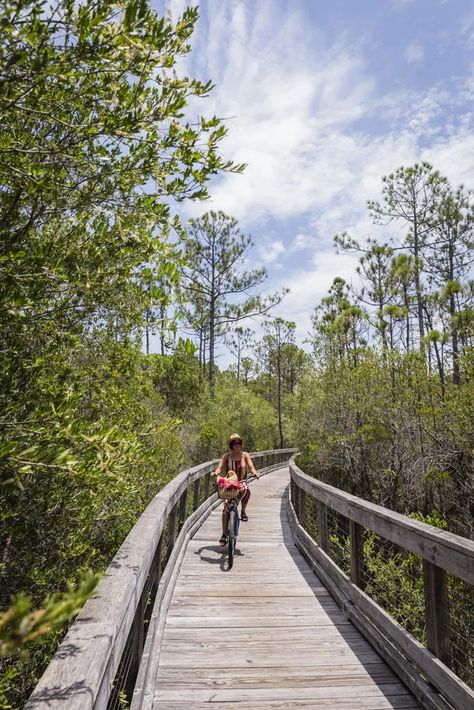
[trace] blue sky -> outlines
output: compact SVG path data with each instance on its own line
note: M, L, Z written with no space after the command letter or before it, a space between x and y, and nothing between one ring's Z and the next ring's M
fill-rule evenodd
M185 216L196 216L209 209L221 209L237 218L243 230L255 239L251 265L264 264L269 272L266 291L288 286L291 291L275 313L298 323L298 342L302 342L310 325L310 316L336 275L352 280L357 256L336 254L331 240L335 233L346 230L355 237L384 236L380 228L371 224L366 208L366 199L379 197L382 176L401 166L427 159L454 183L474 188L474 135L472 130L474 87L474 4L469 0L203 0L200 4L201 17L192 42L193 50L183 63L188 74L215 82L213 94L193 110L228 117L229 134L222 146L223 154L249 166L243 175L224 175L212 182L210 202L185 206ZM167 5L176 18L189 3L172 0ZM391 226L391 235L396 236L397 226Z

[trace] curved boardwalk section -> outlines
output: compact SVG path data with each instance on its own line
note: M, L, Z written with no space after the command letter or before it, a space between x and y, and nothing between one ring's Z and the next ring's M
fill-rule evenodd
M225 555L219 545L221 507L214 511L189 543L178 577L169 609L160 650L154 648L153 655L159 654L158 670L146 691L153 710L177 710L209 708L252 710L263 708L336 708L340 710L376 710L384 708L408 709L419 707L412 696L357 630L347 621L326 589L311 570L293 543L286 516L286 490L289 480L288 468L281 468L253 483L248 522L241 524L237 554L232 571L225 570Z

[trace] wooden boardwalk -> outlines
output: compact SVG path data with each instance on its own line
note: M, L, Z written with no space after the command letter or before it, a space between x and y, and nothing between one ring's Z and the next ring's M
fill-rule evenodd
M224 571L225 556L217 543L220 533L220 507L212 513L190 542L177 579L165 626L161 648L153 650L159 657L158 673L147 689L151 693L153 710L222 709L256 710L261 709L334 708L340 710L378 710L384 708L406 709L419 707L414 698L362 636L345 618L332 598L295 547L287 524L284 492L289 480L288 468L273 472L252 484L252 497L248 508L249 522L241 524L237 554L232 571Z

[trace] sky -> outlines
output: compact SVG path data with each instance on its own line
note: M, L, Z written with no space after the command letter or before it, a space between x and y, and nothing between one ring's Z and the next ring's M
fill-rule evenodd
M192 51L183 62L187 74L216 84L212 94L195 108L203 114L225 117L229 133L222 144L223 156L248 165L243 175L224 174L211 181L209 202L185 205L183 217L196 217L210 209L220 209L238 219L241 230L253 237L251 266L264 265L269 272L263 290L268 293L287 286L291 291L273 313L297 323L297 343L302 344L310 328L310 316L337 275L351 282L355 277L356 255L336 254L332 237L343 230L362 241L369 236L381 239L400 234L400 226L391 226L392 234L372 224L366 206L367 200L380 198L383 175L422 160L429 161L454 184L474 188L474 2L463 0L201 0L198 26L191 40ZM189 2L170 0L166 4L176 19ZM221 366L230 360L222 349ZM153 0L158 10L163 12L163 3Z

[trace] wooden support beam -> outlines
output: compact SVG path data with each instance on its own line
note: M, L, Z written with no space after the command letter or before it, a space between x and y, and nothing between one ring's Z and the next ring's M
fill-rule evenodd
M318 543L322 550L327 552L328 548L328 537L327 514L327 506L323 503L321 501L317 501L318 519Z
M124 687L126 697L130 701L132 696L138 671L140 664L145 638L144 625L145 599L143 593L136 609L135 617L132 625L128 641L131 647L130 654L130 662L126 676Z
M204 481L204 485L205 499L209 498L210 492L210 472L209 472L205 474Z
M179 506L178 521L178 527L178 533L182 528L186 519L186 515L187 495L188 489L186 488L183 492L180 498Z
M351 581L360 588L363 588L362 577L363 551L363 533L364 527L350 519L350 565Z
M170 556L176 539L177 525L177 515L178 503L173 506L168 519L168 549L167 560Z
M196 511L200 504L200 479L196 479L198 480L194 481L193 488L193 511Z
M304 489L299 489L298 496L299 494L299 521L302 527L306 529L306 495Z
M443 663L449 667L451 657L450 646L448 594L446 574L444 570L424 559L423 564L425 609L427 646Z
M160 579L161 575L162 563L163 536L163 533L162 533L159 540L153 559L152 564L150 568L150 575L152 578L152 584L151 593L154 594L159 584Z
M347 613L348 618L354 620L354 609L362 622L357 626L365 634L368 620L384 635L379 650L384 656L384 650L389 650L392 644L401 651L403 657L411 662L414 675L420 678L420 670L428 681L442 694L434 704L422 704L422 706L434 710L448 710L447 700L454 709L474 708L474 691L443 663L431 650L427 649L364 592L355 585L342 571L333 560L316 545L309 535L298 523L295 516L291 519L292 511L290 506L289 516L293 534L302 545L301 550L307 553L315 562L315 570ZM348 598L354 606L343 600L344 596ZM342 596L342 605L339 600Z
M295 483L294 488L294 498L293 503L298 520L299 520L299 489L297 485Z

